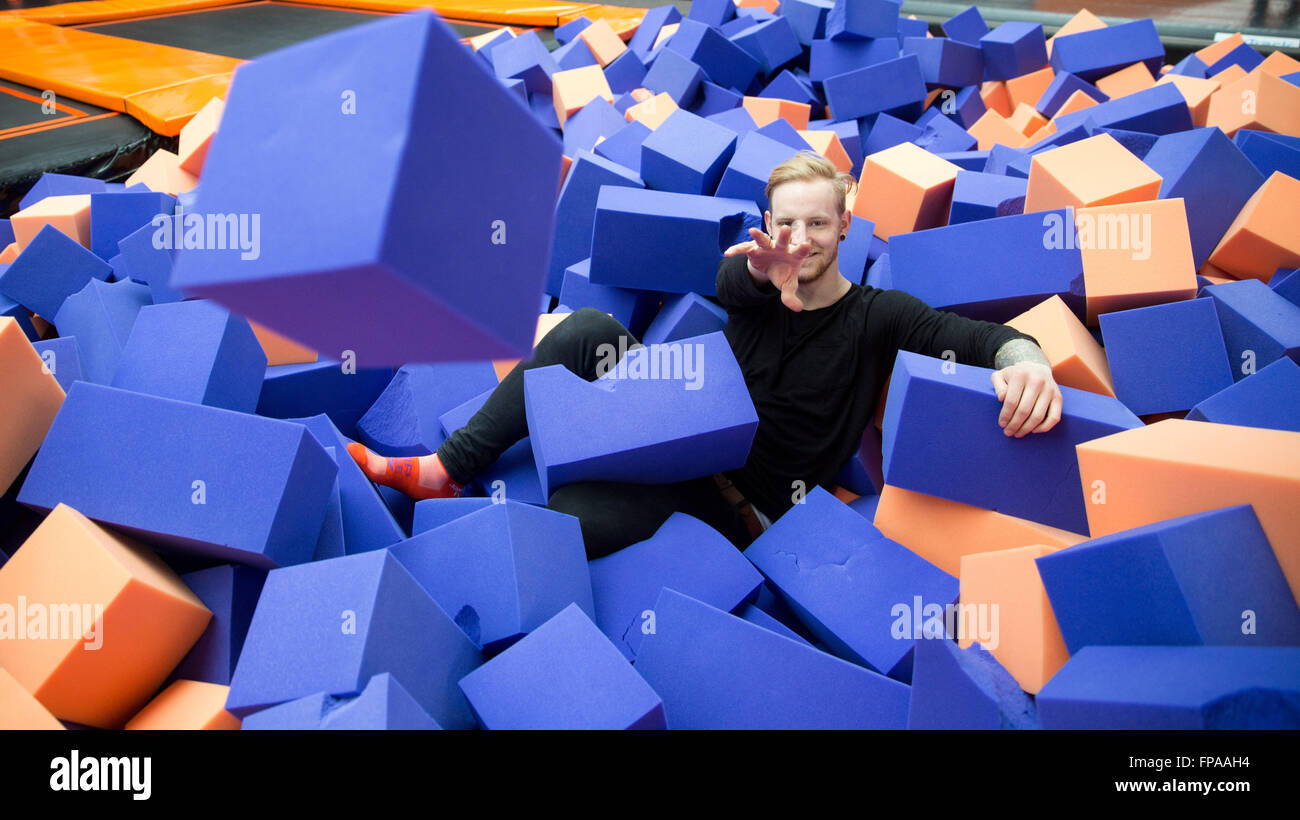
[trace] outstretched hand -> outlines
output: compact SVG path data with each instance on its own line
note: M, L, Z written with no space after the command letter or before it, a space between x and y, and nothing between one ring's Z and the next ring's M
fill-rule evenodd
M1034 362L1019 362L991 373L992 382L998 399L1003 405L998 421L1007 436L1023 437L1031 432L1042 433L1051 430L1061 419L1063 396L1055 381L1050 367Z
M778 229L775 240L757 228L750 228L751 241L733 245L724 252L725 258L745 254L751 269L780 289L783 305L794 311L801 311L804 305L797 295L798 284L798 273L803 261L811 250L811 245L806 242L794 246L790 244L792 230L788 225Z

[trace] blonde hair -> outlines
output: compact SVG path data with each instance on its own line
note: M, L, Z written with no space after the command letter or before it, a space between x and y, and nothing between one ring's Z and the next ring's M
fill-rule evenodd
M774 189L786 183L797 181L812 181L823 179L831 183L834 192L838 214L843 214L845 210L847 191L856 182L851 175L840 171L826 158L810 150L804 150L777 166L772 172L764 194L770 203Z

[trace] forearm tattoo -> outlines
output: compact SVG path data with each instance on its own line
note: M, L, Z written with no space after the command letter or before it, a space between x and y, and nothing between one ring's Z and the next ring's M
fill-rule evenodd
M1001 346L995 354L994 369L999 370L1018 363L1027 362L1041 364L1050 368L1050 362L1040 348L1031 341L1024 339L1012 339Z

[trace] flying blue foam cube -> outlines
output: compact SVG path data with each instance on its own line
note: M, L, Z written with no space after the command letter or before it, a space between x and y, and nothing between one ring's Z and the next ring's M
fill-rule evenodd
M391 552L476 645L490 655L498 653L572 603L593 614L592 591L579 521L572 516L506 499L415 536L392 548Z
M580 150L590 150L600 138L611 136L629 123L611 103L600 97L595 97L566 121L563 134L565 155L572 157Z
M846 239L840 243L838 251L839 258L838 265L840 271L849 281L859 284L863 281L868 264L869 255L874 229L874 222L856 215L851 215L850 228Z
M82 379L82 368L77 339L73 336L62 336L51 339L33 342L33 347L41 357L46 367L66 393L74 382Z
M789 19L784 16L779 16L760 22L750 21L750 25L729 37L731 41L742 49L758 62L761 73L770 76L784 66L796 60L801 56L802 48L795 30Z
M106 281L113 270L109 265L52 225L45 225L0 276L0 292L32 311L52 320L66 299L82 290L93 279Z
M508 448L490 465L480 473L474 484L497 501L508 499L541 506L547 505L548 495L543 493L534 459L530 437L525 437ZM473 398L442 415L440 421L448 437L457 430L466 425L471 417L482 407L490 395L488 391ZM416 504L416 516L420 507ZM413 534L415 525L413 520L412 524Z
M809 130L829 130L835 132L853 165L851 173L856 177L860 175L864 154L858 120L851 119L843 122L817 121L809 123Z
M668 49L665 45L649 68L642 81L645 88L657 93L667 93L681 108L689 108L699 92L701 83L708 78L703 68L678 52Z
M652 132L642 124L633 122L627 125L626 129L639 129L628 134L626 147L619 138L622 133L596 147L596 155L586 151L577 152L559 195L556 207L556 230L547 282L546 292L555 295L560 294L566 268L590 256L597 198L602 185L644 188L645 183L632 167L617 160L599 156L603 150L622 154L625 146L627 156L635 156L638 169L641 155L640 147Z
M828 78L899 58L901 49L896 37L886 37L867 40L841 40L819 39L812 42L810 50L809 76L811 81L824 83ZM835 116L839 119L856 118L835 110Z
M825 653L667 588L663 590L653 608L654 630L644 638L634 667L663 698L669 729L902 729L906 724L909 694L908 686Z
M547 497L558 487L580 481L622 481L638 483L674 483L744 466L757 424L757 415L738 364L722 332L653 347L629 351L603 376L590 384L559 365L526 370L524 383L528 429L543 491ZM601 436L591 436L588 429L601 429ZM586 420L580 427L572 422L579 418Z
M773 170L778 166L798 153L798 149L756 132L741 135L738 145L725 170L717 187L716 196L753 201L760 210L766 210L770 205L766 193L766 186Z
M721 331L725 326L727 319L725 310L711 301L693 293L670 296L640 338L643 344L665 343L714 332Z
M205 216L248 215L262 237L253 251L210 249L180 254L170 284L188 294L208 298L319 351L352 350L365 366L518 357L531 352L537 303L544 285L561 164L561 147L440 18L419 10L349 28L263 56L241 68L230 87L219 132L212 141L193 212ZM435 231L428 230L427 202L456 202ZM331 97L332 105L284 105L283 89L300 88L304 99ZM447 113L473 107L475 117L453 124ZM497 61L528 34L494 49ZM344 176L320 174L322 168L346 169ZM340 88L356 93L340 103ZM462 239L447 244L448 231Z
M153 239L158 229L151 225L146 225L120 240L118 244L119 256L132 280L148 285L154 304L183 301L184 296L181 292L170 287L169 282L176 252L166 247L157 247Z
M585 40L576 39L550 52L550 57L554 62L558 71L569 70L599 64Z
M141 309L151 304L148 287L128 280L111 283L98 279L90 279L81 290L67 297L52 319L62 334L77 336L85 380L104 385L110 384L133 325Z
M729 160L735 152L737 135L730 130L680 108L672 113L644 140L642 147L641 175L648 187L661 191L670 191L687 194L712 195L716 189Z
M473 727L473 718L456 682L482 663L482 656L469 639L387 549L273 570L263 586L230 687L226 708L237 717L321 691L338 696L358 695L373 676L389 672L439 725L451 729Z
M643 80L648 68L634 50L627 49L604 67L605 78L614 94L621 94L642 86Z
M1020 177L1027 180L1032 162L1032 156L1028 151L1013 148L997 142L991 148L983 171L986 173Z
M977 148L979 140L951 119L941 115L936 115L925 121L923 126L923 133L911 141L934 154L942 154L973 151Z
M1194 53L1188 55L1172 67L1174 68L1168 73L1194 77L1200 79L1205 79L1208 75L1206 70L1209 66Z
M1238 147L1256 169L1266 178L1279 171L1294 178L1300 178L1300 138L1290 137L1248 129L1239 129L1233 139L1234 144Z
M1300 432L1300 415L1295 414L1295 408L1300 405L1300 367L1291 359L1282 357L1257 372L1197 404L1185 417L1190 420Z
M1059 117L1057 123L1059 130L1067 130L1089 119L1093 120L1097 126L1142 132L1159 135L1172 134L1192 129L1193 125L1186 99L1173 83L1161 83L1146 89Z
M603 285L592 284L590 280L590 259L585 259L566 269L560 296L561 302L573 308L592 307L609 314L639 338L659 308L658 294Z
M736 17L737 10L733 0L692 0L686 17L692 21L698 21L710 27L719 27Z
M825 37L825 26L828 15L834 4L832 0L784 0L781 4L779 11L791 24L801 45L807 46Z
M827 16L825 34L828 39L860 39L898 36L900 15L902 0L836 0Z
M639 674L630 666L578 606L570 605L510 648L461 679L460 686L471 705L480 726L489 729L666 729L663 701Z
M912 294L935 309L952 311L967 317L1002 322L1025 311L1053 295L1059 295L1076 314L1083 315L1084 300L1082 255L1073 241L1067 241L1064 232L1072 230L1072 213L1062 210L1006 216L896 235L889 241L893 286ZM961 276L950 275L954 271L963 271Z
M189 301L145 306L139 312L124 346L111 382L113 387L248 413L256 408L267 365L267 357L247 321L206 300Z
M1300 645L1300 612L1263 529L1250 505L1239 505L1174 518L1096 538L1038 558L1036 564L1064 641L1072 655L1087 646L1124 645L1216 645L1259 646ZM1254 632L1244 633L1243 612L1249 610L1256 614Z
M213 617L203 634L172 673L171 680L184 679L228 685L234 672L267 572L256 568L226 564L182 575L181 579L212 613Z
M719 255L737 241L736 237L744 230L746 217L759 225L762 216L752 201L603 185L598 193L592 240L590 278L593 283L651 291L677 293L695 292L707 296L716 296L716 271ZM665 236L673 236L673 242L663 242Z
M1293 304L1256 278L1210 286L1203 291L1213 300L1235 381L1242 381L1250 373L1283 357L1300 362L1300 307ZM1247 360L1253 365L1247 369Z
M890 113L908 120L916 118L927 95L927 91L919 60L914 53L825 78L823 85L827 103L838 119L863 117L880 112Z
M648 10L628 43L628 48L636 53L644 60L651 50L663 26L679 22L682 16L676 7L670 4L666 4Z
M743 95L706 80L701 83L699 91L689 111L695 115L717 122L709 118L714 114L735 110L740 104L743 99Z
M1008 20L980 38L979 45L983 54L989 80L1008 80L1036 71L1048 65L1048 57L1042 24Z
M968 730L1039 729L1036 707L1032 698L1021 689L1015 680L995 658L978 643L961 650L953 640L928 638L916 639L914 651L914 664L907 728L918 730Z
M1300 648L1287 647L1159 646L1091 646L1072 656L1035 697L1043 729L1189 730L1300 730Z
M302 425L77 381L68 393L32 465L18 500L34 509L49 510L64 502L92 519L179 552L266 568L310 561L337 469L327 453ZM66 479L73 471L79 477L75 483Z
M486 390L494 389L499 382L491 362L475 362L410 365L400 368L389 384L356 424L358 438L368 446L385 456L420 456L435 452L444 440L439 415Z
M646 138L653 132L641 122L630 122L627 126L594 147L593 151L597 156L607 159L629 171L640 181L639 173L642 152L641 148ZM562 226L566 225L557 214L557 249ZM548 294L553 284L548 276ZM554 248L552 259L554 264L556 251ZM642 180L640 185L630 187L644 187ZM594 216L594 200L591 209ZM590 249L588 236L588 254ZM571 166L570 178L573 170ZM560 282L562 284L562 270ZM600 190L598 185L595 191Z
M1218 60L1206 67L1206 76L1211 77L1225 70L1234 65L1238 66L1248 73L1252 71L1264 61L1264 57L1247 43L1243 42L1232 49Z
M886 539L874 526L818 485L751 545L744 553L799 618L835 655L906 683L911 680L913 643L895 636L896 604L909 605L917 597L944 607L958 599L958 580L896 542Z
M91 193L90 198L90 249L105 262L118 253L118 242L143 227L150 224L158 214L172 215L176 198L166 194L146 191L140 192Z
M646 632L646 613L651 610L662 588L671 588L724 611L731 611L754 598L763 580L760 574L728 540L708 525L686 514L674 513L651 537L614 553L589 562L596 624L628 660L634 660Z
M322 692L293 700L260 711L243 718L240 728L244 730L437 730L441 728L424 710L395 677L388 673L373 676L359 695L338 697Z
M526 31L492 49L489 55L496 77L503 79L523 79L529 93L548 93L552 86L551 77L559 68L551 54L534 31Z
M991 384L991 370L900 351L893 370L883 421L883 470L887 484L1035 521L1077 533L1089 532L1075 448L1076 444L1143 425L1140 419L1116 399L1063 386L1062 418L1051 431L1016 438L1005 435L996 422L1002 407ZM940 462L946 466L941 471L933 467Z
M948 221L952 225L1022 213L1028 184L1026 179L962 170L957 174Z
M313 554L312 560L316 561L339 557L347 554L343 521L341 493L339 487L339 480L336 474L329 497L320 531ZM339 460L337 447L326 445L325 450L337 466ZM344 453L345 457L351 457Z
M1232 385L1234 374L1216 311L1216 299L1193 299L1101 314L1099 318L1107 358L1117 398L1137 415L1186 411L1201 401Z
M1054 117L1056 113L1075 92L1082 91L1098 103L1109 101L1110 97L1098 89L1092 84L1067 71L1061 71L1055 75L1036 103L1035 108L1044 116L1049 118Z
M939 24L946 37L952 40L978 46L982 37L990 31L981 14L976 6L971 6Z
M798 131L785 118L779 118L755 130L758 134L765 136L792 147L797 151L812 150L811 145L799 135Z
M285 419L305 417L324 413L344 437L357 437L356 424L390 384L396 372L388 368L347 368L345 362L323 359L316 362L268 366L255 413L266 417Z
M760 70L760 63L742 48L724 37L721 33L702 22L691 18L681 22L677 31L667 42L666 49L681 55L702 68L710 80L722 86L745 90L753 81Z
M905 37L902 42L903 54L915 54L919 59L925 81L928 85L956 88L978 85L983 82L984 68L984 55L980 47L958 41L941 38L922 37Z
M55 196L91 194L106 191L106 183L100 180L87 177L45 172L19 201L17 210L25 209L47 197Z
M1091 82L1136 62L1143 62L1153 75L1157 77L1165 56L1165 49L1152 19L1147 18L1054 38L1050 63L1057 72L1067 71L1086 81Z

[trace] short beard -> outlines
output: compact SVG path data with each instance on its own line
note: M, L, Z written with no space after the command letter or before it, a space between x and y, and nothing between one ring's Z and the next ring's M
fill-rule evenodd
M823 263L812 272L806 275L800 274L798 281L801 286L813 284L821 278L837 260L838 254L838 246L830 256L823 256Z

